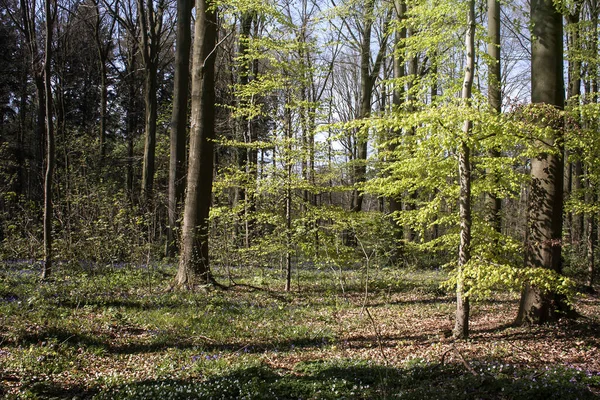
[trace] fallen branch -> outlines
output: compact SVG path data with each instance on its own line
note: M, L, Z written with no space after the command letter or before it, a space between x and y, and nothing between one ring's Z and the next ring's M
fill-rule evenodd
M451 344L449 349L443 353L442 357L441 358L440 365L444 365L445 359L448 353L452 352L453 351L459 358L461 362L464 366L472 375L477 376L478 376L477 372L467 363L464 357L460 351L456 348L454 344Z

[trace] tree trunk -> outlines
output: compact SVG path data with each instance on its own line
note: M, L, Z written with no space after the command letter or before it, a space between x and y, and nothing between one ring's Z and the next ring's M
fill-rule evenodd
M177 0L177 28L173 101L173 105L170 138L169 190L168 197L167 257L174 257L178 249L177 237L178 219L179 215L178 210L184 198L185 182L185 151L188 111L189 69L191 42L191 17L193 5L193 0Z
M248 85L252 71L252 60L248 59L248 41L250 40L253 21L254 19L254 13L246 12L242 14L240 21L240 34L238 51L238 55L243 58L240 65L238 81L241 86ZM243 240L245 248L249 248L251 244L253 234L252 233L254 225L251 220L254 216L252 215L256 209L254 196L252 191L249 192L246 188L240 187L237 194L237 198L244 201L244 208L242 216L243 220ZM255 179L257 160L257 150L250 146L239 150L239 167L245 171L249 184L255 183ZM256 141L256 135L252 118L247 116L241 118L238 125L243 137L244 143L249 144ZM247 98L242 98L240 101L240 107L248 107L249 105Z
M156 132L157 118L158 63L162 28L162 14L164 6L163 0L159 0L155 10L154 0L137 0L139 22L141 31L139 44L141 56L145 69L145 143L142 172L142 178L141 197L147 206L152 197L155 169Z
M292 169L293 165L292 158L292 140L293 136L292 129L292 119L290 107L284 107L284 119L287 143L286 146L286 152L284 157L285 161L286 184L285 193L285 211L286 229L285 233L286 237L285 272L286 283L285 284L285 291L288 292L291 290L292 261L292 233L291 229L292 225ZM286 100L286 104L290 104L290 96L288 93Z
M39 74L35 73L34 80L36 88L37 102L37 114L35 134L35 139L31 145L31 149L33 161L33 165L30 169L33 177L32 194L33 199L39 204L43 195L41 189L44 181L42 177L44 173L44 169L45 137L47 137L46 124L47 111L45 95L45 83L43 73Z
M44 186L44 224L43 228L44 238L44 262L41 274L41 279L46 279L50 276L52 269L52 217L53 213L52 194L52 183L55 159L55 149L53 124L52 101L51 70L53 25L54 16L51 10L51 0L46 0L45 5L46 31L45 46L44 75L44 84L46 119L46 168ZM54 10L56 10L56 0L54 0Z
M379 44L379 50L371 70L371 37L374 15L375 0L369 0L365 6L365 13L363 21L364 27L362 31L362 42L360 45L360 102L358 115L358 119L364 119L370 116L372 109L371 105L373 89L384 59L387 45L387 36L384 36ZM356 149L356 157L354 171L354 177L355 183L363 183L366 179L366 168L368 148L368 131L357 132ZM362 210L363 195L360 191L355 189L353 193L352 206L352 211L358 212ZM386 27L390 13L383 24Z
M394 53L397 55L394 59L393 70L394 78L398 81L402 81L405 75L405 66L404 41L406 38L406 29L403 28L396 32L395 45L396 47ZM403 230L401 225L392 219L392 224L394 228L394 236L396 243L394 244L391 258L394 263L398 260L402 251L402 246ZM397 83L394 88L392 100L393 108L393 112L398 112L404 103L404 99L405 93L403 84ZM404 0L395 0L394 4L397 22L402 24L406 11L406 5ZM402 203L399 198L390 197L389 202L389 213L393 214L402 210ZM393 133L397 136L402 136L402 131L400 130ZM394 150L396 146L391 146L390 151Z
M209 227L208 220L212 191L213 171L213 140L215 136L214 124L215 116L215 51L217 32L217 16L215 7L207 0L198 0L196 5L195 40L193 45L192 102L189 162L187 180L187 187L183 218L182 245L178 271L175 279L177 286L192 287L196 282L207 283L214 283L209 264L208 231Z
M591 211L588 214L588 220L586 236L587 242L587 256L588 272L586 282L586 289L590 292L594 292L595 272L595 253L598 242L598 213ZM597 188L593 187L590 182L588 184L586 195L586 203L589 204L597 203L599 199L598 197Z
M531 185L529 194L528 227L526 245L526 267L544 268L562 272L561 256L562 236L564 159L560 133L556 133L537 141L541 153L531 160ZM532 103L552 105L560 109L564 108L563 51L563 33L562 16L555 8L552 0L531 0L532 48ZM526 285L522 293L516 324L542 323L558 318L557 311L566 309L564 302L560 297L553 293L531 285Z
M463 275L464 268L470 260L471 234L472 219L471 214L471 169L470 156L471 150L468 141L472 128L472 120L465 120L463 127L463 136L459 150L459 182L460 186L459 203L460 233L460 240L458 257L457 286L457 303L455 327L453 332L455 338L466 338L469 333L469 317L470 309L469 298L464 293L469 289L465 287ZM475 58L475 0L470 0L469 5L469 11L467 23L466 44L466 65L462 91L463 104L470 105L470 100L472 96L472 87L474 78Z
M152 197L153 186L155 170L156 129L157 121L157 65L154 62L146 63L145 75L145 142L142 172L142 201L148 202Z
M138 122L137 118L138 110L138 103L136 100L136 74L135 72L136 58L135 52L131 48L127 57L126 68L127 72L126 76L127 92L126 125L127 156L126 179L126 189L128 196L133 204L134 198L134 168L133 164L134 154L134 137L136 133Z
M581 85L581 73L582 65L579 54L582 49L581 39L579 33L580 18L582 3L581 1L575 1L573 11L567 15L567 22L572 27L569 31L567 43L570 56L568 68L568 85L567 101L573 106L580 103ZM575 161L567 160L569 172L568 196L580 196L583 185L582 177L583 173L583 165L580 157L576 157ZM580 212L574 212L569 215L569 225L571 242L574 244L580 244L584 237L584 214ZM565 153L568 158L569 154L568 149Z
M500 15L501 8L499 0L487 0L488 8L488 41L487 52L489 57L488 70L488 99L490 107L493 111L499 114L502 110L501 73L500 50L501 26ZM501 233L501 215L502 199L494 193L488 193L486 196L486 212L488 220L496 232ZM492 171L487 170L487 173L494 182L494 186L498 186L498 176ZM490 153L490 157L500 157L500 149L493 149Z

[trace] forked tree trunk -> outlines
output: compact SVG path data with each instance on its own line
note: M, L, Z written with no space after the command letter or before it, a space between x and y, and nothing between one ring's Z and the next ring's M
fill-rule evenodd
M177 285L189 288L198 283L215 283L210 270L208 239L209 228L208 219L211 200L213 175L213 140L215 136L214 124L215 120L215 50L217 34L217 15L215 6L209 0L197 0L196 5L196 16L193 51L192 91L191 96L192 106L190 119L191 123L189 160L182 232L182 245L178 270L175 280Z
M531 160L531 185L529 195L528 222L526 257L526 266L533 268L544 268L562 273L561 255L562 239L564 161L560 133L556 132L536 141L541 151L539 155ZM556 9L552 0L531 0L532 46L532 103L552 105L560 109L564 108L563 49L563 33L562 16ZM564 301L555 293L544 291L539 287L528 285L523 289L516 324L542 323L558 318L558 311L567 309Z
M371 35L373 26L375 6L375 0L368 0L365 6L365 12L363 21L362 40L360 47L360 102L358 114L358 119L366 119L371 115L372 107L371 105L374 86L381 69L385 55L387 44L387 36L383 37L375 60L371 69ZM354 167L354 179L356 183L363 183L366 179L368 144L368 135L366 131L364 132L357 132L356 149L356 163ZM358 190L354 190L352 200L352 211L359 212L362 210L363 200L363 194ZM383 25L387 26L391 13L388 12Z
M463 276L464 268L470 260L471 234L472 219L471 214L471 171L470 154L471 150L468 141L472 128L472 120L465 120L463 127L463 134L459 150L459 181L460 185L459 204L460 232L460 239L458 259L457 300L456 319L453 333L455 338L466 338L469 333L469 317L470 309L469 298L465 295L466 289ZM470 0L469 5L469 10L467 22L466 45L466 65L461 97L464 105L469 105L472 94L472 88L474 76L475 58L475 0Z
M141 200L147 204L152 198L154 182L155 168L156 135L158 112L157 96L158 86L158 65L163 18L164 0L159 0L155 7L154 0L137 0L138 16L141 31L139 43L141 58L144 64L145 80L145 143L142 172Z

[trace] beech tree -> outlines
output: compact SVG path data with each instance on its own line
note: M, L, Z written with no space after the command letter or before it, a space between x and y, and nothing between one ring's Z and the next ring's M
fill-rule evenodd
M465 282L462 276L464 267L469 263L471 256L471 231L472 221L471 198L471 149L470 138L473 122L467 118L463 125L462 131L463 135L459 143L458 155L459 183L460 188L459 199L460 237L458 254L457 289L457 301L456 320L454 330L454 336L460 338L467 338L469 331L469 317L470 309L469 298L466 294ZM465 43L466 53L466 61L461 98L465 106L470 106L472 94L472 89L475 73L475 30L476 26L475 17L475 1L471 0L468 7L467 28Z
M213 170L213 152L215 133L215 74L216 42L218 29L216 6L209 0L197 0L196 5L196 16L192 59L193 63L190 124L191 124L186 196L183 216L182 243L178 270L175 280L177 285L189 288L198 283L213 283L209 260L209 246L208 242L209 228L208 220L212 194Z
M489 58L488 63L488 99L490 108L498 114L502 112L502 93L501 48L501 6L499 0L487 0L487 27L488 35L487 54ZM501 218L502 198L492 191L486 195L486 205L489 215L488 217L497 232L501 233ZM490 157L496 157L500 156L500 149L495 148L490 151ZM496 174L492 171L486 171L492 175L492 179L496 181L495 176Z
M172 118L171 122L170 141L169 185L168 194L168 207L167 256L174 257L179 246L177 242L178 212L180 205L183 201L185 185L185 160L187 124L188 118L189 80L191 39L191 18L193 6L193 0L177 0L177 19L174 86Z
M45 13L45 47L44 70L44 84L46 128L46 167L44 183L44 218L43 229L44 235L43 239L44 243L44 261L41 276L43 280L50 276L52 269L52 258L53 254L52 249L53 237L52 233L53 211L53 204L52 199L55 158L55 145L52 104L52 55L54 20L56 16L57 4L56 0L53 1L47 0L44 7Z
M537 123L549 128L537 132L544 132L547 136L534 138L539 154L531 159L531 184L529 190L528 225L526 244L526 266L533 268L544 268L558 273L562 272L561 252L562 246L563 208L563 177L564 171L562 123L559 116L542 118L544 110ZM552 0L532 0L530 13L532 29L531 66L532 79L531 83L532 103L548 107L545 111L551 113L551 108L564 109L563 46L563 17ZM558 318L561 311L567 311L567 306L561 297L552 291L527 283L522 293L516 322L521 324L532 323L541 323ZM549 119L555 126L547 123Z

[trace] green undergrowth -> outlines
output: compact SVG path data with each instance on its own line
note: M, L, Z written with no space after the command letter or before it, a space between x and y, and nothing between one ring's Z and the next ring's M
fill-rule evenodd
M393 332L385 333L381 329L408 314L418 319L431 318L435 325L452 313L451 294L439 288L445 273L431 270L361 269L341 271L324 268L305 268L297 271L292 293L283 292L281 272L277 269L217 271L219 281L231 284L228 290L200 288L192 293L169 289L176 270L171 266L150 267L114 266L100 268L60 267L49 282L40 282L30 265L5 265L0 270L0 398L19 399L330 399L426 398L465 399L475 398L522 399L550 398L579 399L593 398L600 385L600 376L595 372L561 365L533 367L481 357L469 359L470 371L457 362L441 364L439 357L388 360L377 356L378 340L389 340L388 356L399 346L416 345L442 349L442 343L431 343L431 337L395 338ZM378 321L368 319L364 310L367 303ZM373 336L373 324L378 325L378 335Z
M483 363L475 363L474 373L468 373L457 365L422 364L396 368L387 367L362 360L345 360L304 362L297 364L293 371L278 370L262 365L255 365L235 367L209 378L192 380L174 379L154 379L114 385L98 392L79 393L80 397L88 397L98 400L125 399L415 399L583 399L593 399L598 398L587 389L590 384L598 386L600 377L587 375L581 371L560 368L541 370L519 369L513 366ZM38 385L29 394L52 395L53 387Z

